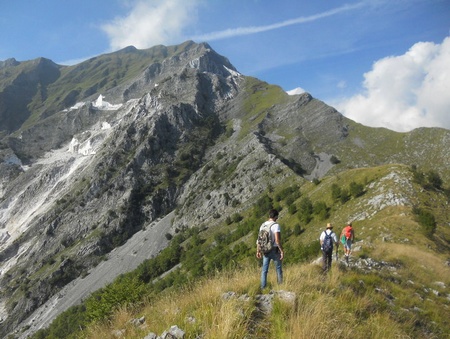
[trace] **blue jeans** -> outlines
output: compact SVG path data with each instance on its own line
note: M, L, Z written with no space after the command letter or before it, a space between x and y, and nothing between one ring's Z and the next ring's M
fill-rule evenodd
M267 275L269 267L270 261L273 260L275 265L277 276L277 281L280 285L283 281L282 264L282 260L280 260L280 254L277 248L276 248L271 251L263 255L263 260L261 278L261 288L265 288L266 287L267 279Z

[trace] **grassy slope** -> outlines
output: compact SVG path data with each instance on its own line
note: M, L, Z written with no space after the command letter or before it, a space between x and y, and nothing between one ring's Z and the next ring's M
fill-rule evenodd
M255 298L258 293L259 270L254 263L233 272L221 273L214 277L199 281L179 291L168 291L152 302L145 302L139 307L124 307L118 310L110 321L90 327L83 335L88 338L110 338L115 330L125 330L126 338L142 338L151 331L160 334L175 324L186 332L186 338L194 338L203 333L205 338L340 338L350 336L354 338L418 338L441 337L450 330L446 320L450 314L445 289L433 283L439 281L449 285L448 273L442 270L443 257L429 252L413 250L407 245L385 244L377 247L376 256L394 262L398 268L394 272L388 271L365 273L334 266L329 276L321 276L319 266L312 264L292 265L285 268L285 281L283 285L274 287L275 291L284 290L296 293L296 300L294 304L275 298L272 313L262 317L256 306ZM138 327L131 324L130 319L145 317L145 326ZM269 283L274 284L276 280L273 268L269 273ZM228 299L223 295L230 291L236 293L236 297Z
M447 202L442 194L426 191L407 180L411 174L406 166L393 165L373 168L353 170L325 179L318 185L299 183L302 195L297 201L307 196L313 201L323 200L331 207L329 220L335 223L337 232L350 215L354 217L357 239L352 265L349 269L343 264L333 266L331 274L323 276L318 265L313 263L290 263L285 265L285 283L276 287L273 266L269 272L270 289L294 292L297 300L292 304L275 298L273 313L265 316L258 311L255 300L258 290L260 271L256 260L251 253L232 270L220 272L212 276L194 280L181 288L166 289L163 293L149 296L140 303L120 307L110 320L90 326L81 335L88 338L110 338L116 330L124 330L126 338L141 338L150 332L159 334L176 324L186 332L186 338L194 338L201 333L207 338L337 338L349 336L357 338L439 338L450 331L447 321L450 315L447 287L450 283L449 268L445 263L448 258L448 242L449 238ZM410 205L417 205L430 207L439 225L433 238L422 236L420 225L415 222ZM331 201L330 188L334 182L345 188L351 181L364 183L365 194L342 205ZM314 242L327 220L313 220L304 227L302 235L285 238L286 248ZM280 221L286 233L298 222L296 215L290 215L281 200L282 211ZM407 205L385 205L390 201L395 201L395 195L409 199ZM147 319L144 326L131 325L129 321L143 316ZM375 203L382 190L387 197L384 207ZM254 238L246 236L240 240L252 247ZM225 299L223 294L230 291L236 293L237 298ZM369 268L364 262L379 263ZM243 302L238 296L248 296ZM207 243L212 235L209 229Z

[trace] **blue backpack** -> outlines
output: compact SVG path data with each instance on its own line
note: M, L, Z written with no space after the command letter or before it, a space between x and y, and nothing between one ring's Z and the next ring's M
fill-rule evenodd
M323 251L328 254L333 252L333 240L332 236L333 232L331 232L328 234L325 230L325 237L322 246Z

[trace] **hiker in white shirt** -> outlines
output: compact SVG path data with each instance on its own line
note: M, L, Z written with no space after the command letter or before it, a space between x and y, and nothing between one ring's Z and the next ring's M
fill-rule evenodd
M272 243L272 248L269 252L263 253L257 246L257 250L256 257L259 259L263 258L261 277L261 289L265 288L267 283L267 275L269 267L270 261L273 260L275 265L277 276L277 281L279 285L283 282L282 261L284 257L284 252L281 245L281 237L280 226L277 222L278 218L278 211L274 209L269 211L269 220L261 225L260 230L266 225L270 224L270 228Z
M319 237L322 252L323 270L325 273L331 268L333 248L335 245L337 250L339 243L336 235L333 231L333 225L330 223L328 223L326 229L321 233L320 238ZM330 242L327 241L327 236L331 237L330 238Z

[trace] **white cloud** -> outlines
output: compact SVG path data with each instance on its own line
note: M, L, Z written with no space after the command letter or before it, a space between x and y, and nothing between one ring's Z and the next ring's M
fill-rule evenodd
M110 46L112 50L116 50L131 45L141 49L160 44L165 44L178 43L183 29L196 19L196 12L197 0L158 0L154 1L144 0L137 0L133 5L127 16L116 18L111 22L102 26L110 40Z
M295 95L302 94L306 92L303 88L299 87L296 88L288 91L287 90L287 94L290 95Z
M333 105L340 111L349 118L368 126L377 127L383 127L402 132L408 131L420 127L442 127L450 130L450 37L446 37L441 45L430 42L421 42L414 44L404 55L387 57L374 63L372 70L364 74L364 92L343 100Z

